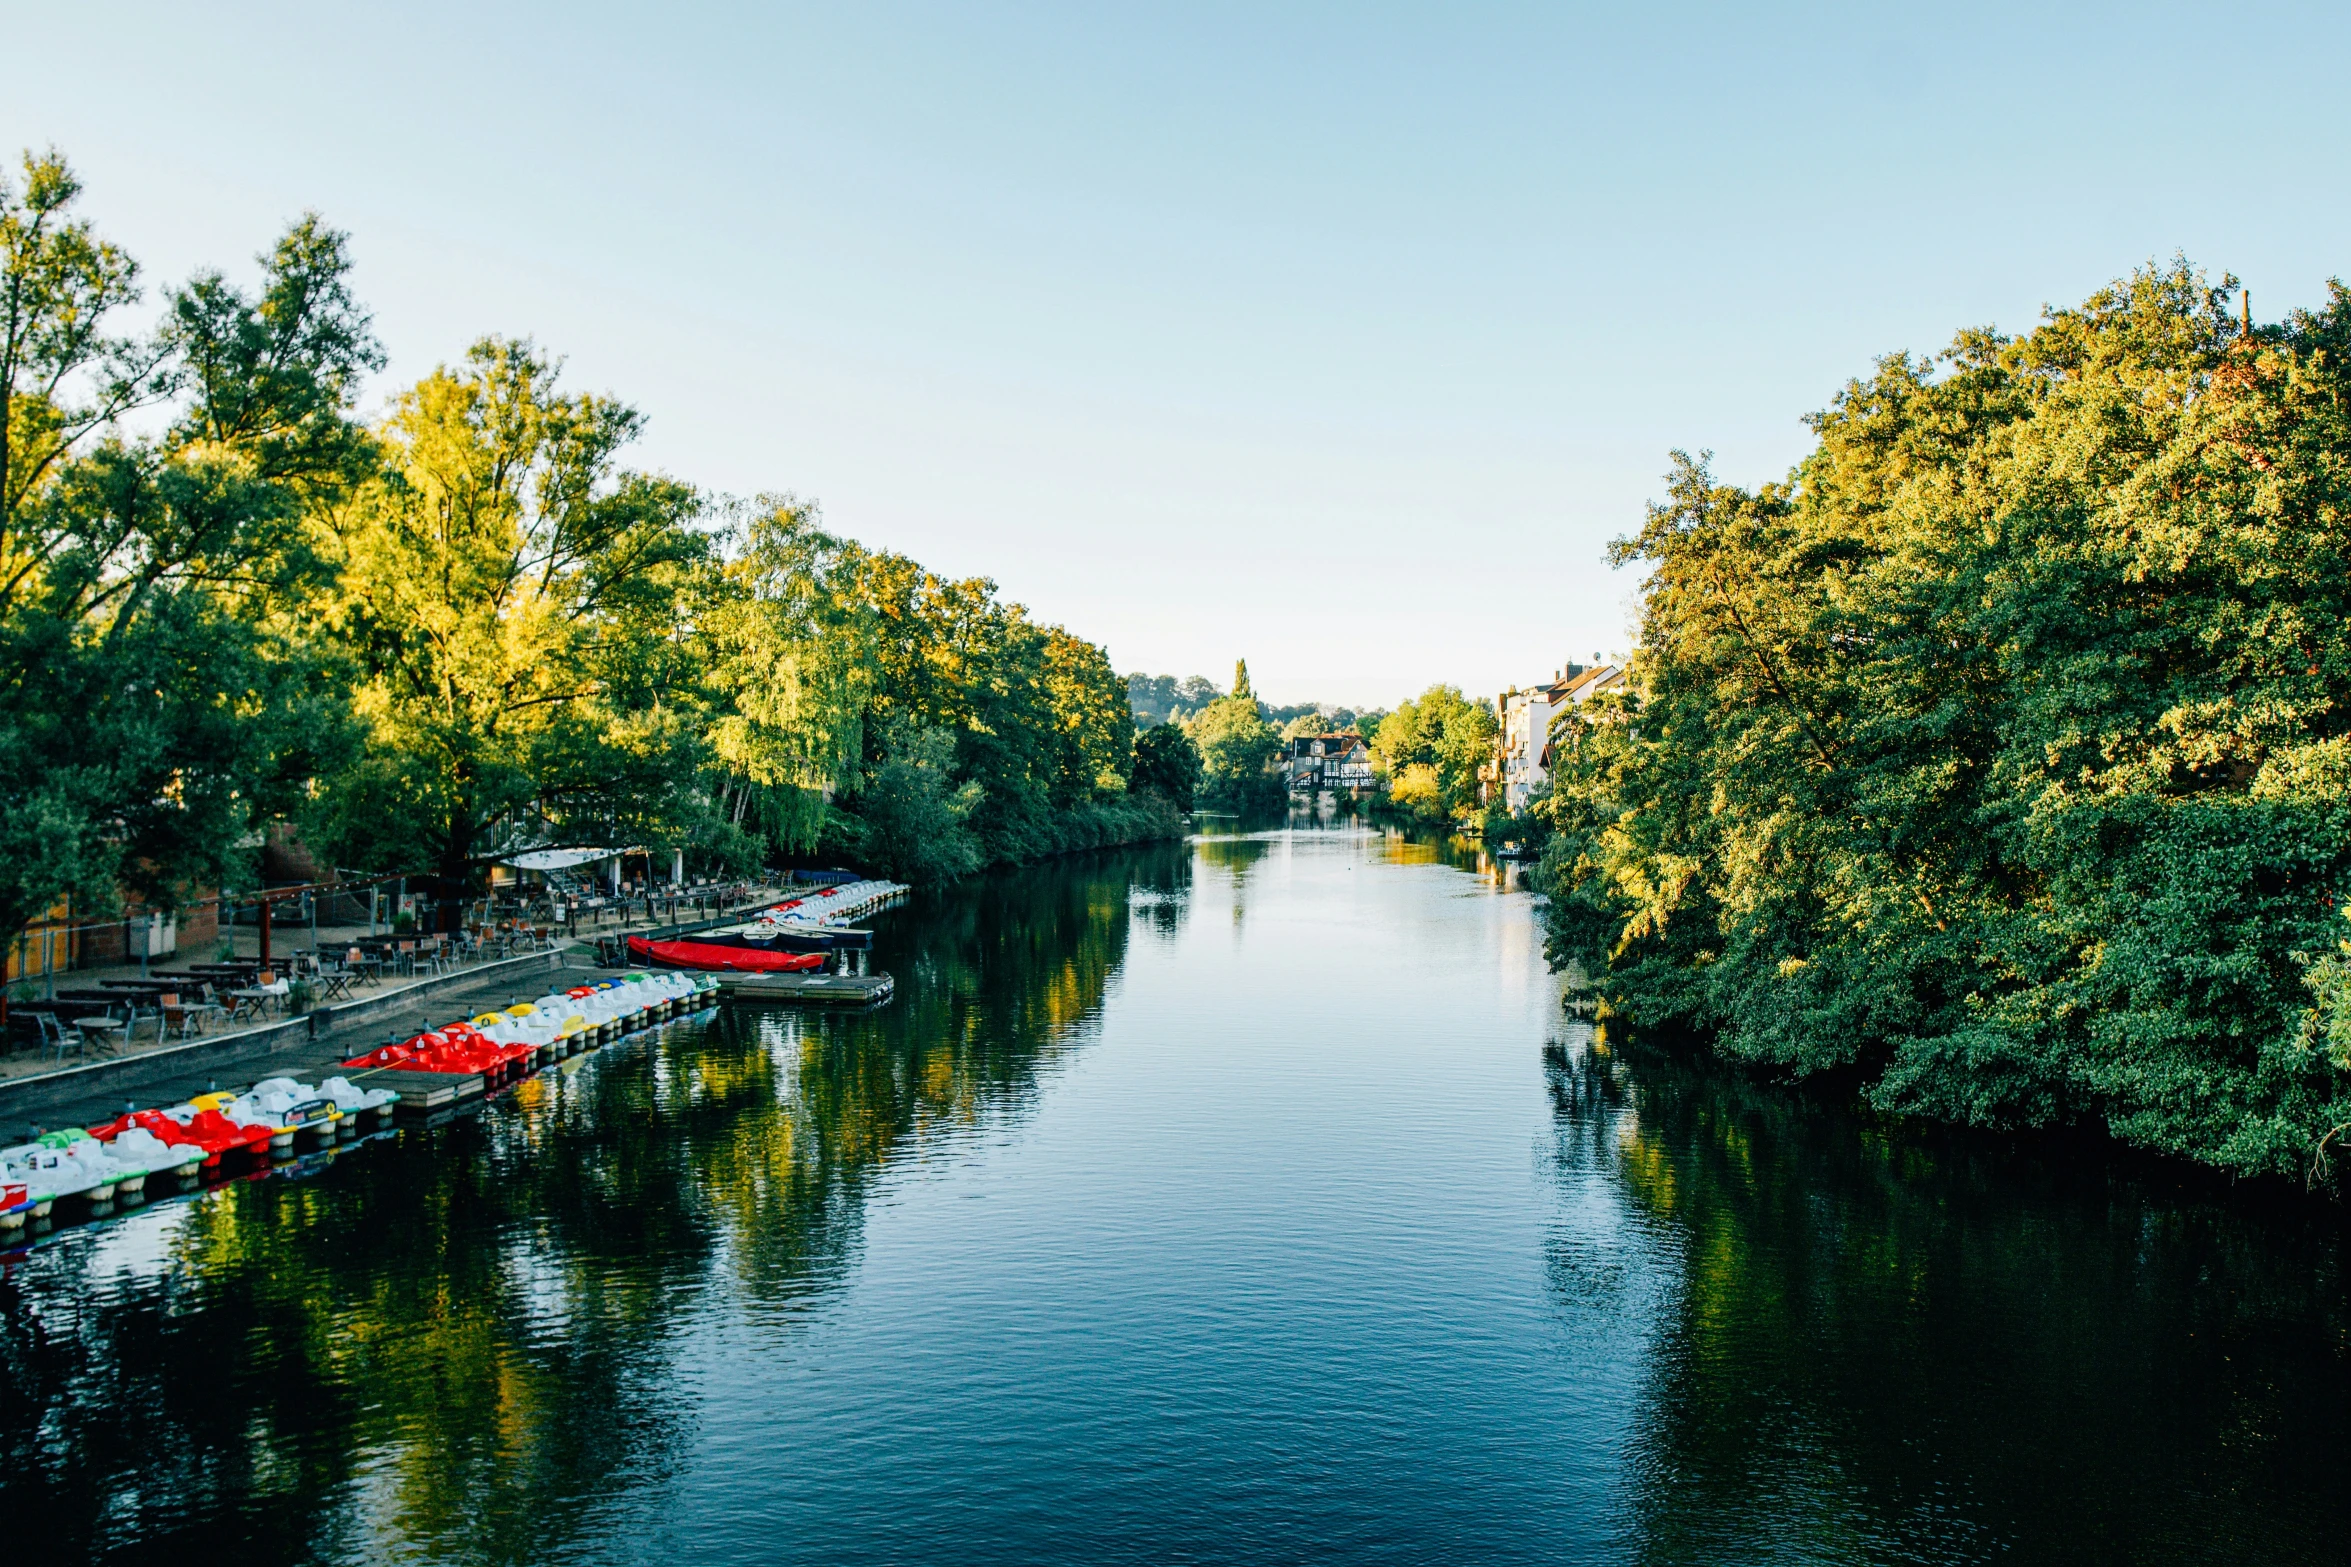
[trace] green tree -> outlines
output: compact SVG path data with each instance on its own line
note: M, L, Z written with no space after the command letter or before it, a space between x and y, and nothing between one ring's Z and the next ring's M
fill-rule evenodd
M1248 811L1278 807L1284 794L1280 779L1269 770L1279 744L1277 733L1261 716L1256 701L1247 693L1245 663L1236 668L1236 694L1213 701L1187 725L1188 733L1201 758L1201 798L1222 809Z
M856 854L873 872L910 883L929 884L955 880L981 867L985 851L966 823L985 795L978 782L955 783L953 770L956 735L942 727L918 728L900 723L889 732L886 758L860 792L852 842Z
M388 471L339 515L329 541L339 573L327 616L353 671L355 710L368 729L364 756L326 802L320 834L347 864L427 866L438 875L446 919L493 856L538 839L595 844L672 838L693 814L690 796L699 750L688 698L699 675L679 627L691 624L712 552L693 526L701 502L685 484L620 468L619 453L643 426L637 412L603 397L559 393L556 366L528 343L485 338L456 370L439 369L399 397L382 430Z
M1881 1106L1994 1126L2095 1119L2125 1139L2242 1171L2299 1170L2350 1112L2351 1086L2305 1027L2311 996L2291 953L2322 948L2351 874L2351 471L2350 296L2338 285L2327 309L2254 330L2230 309L2235 289L2178 263L2119 282L2019 339L1968 331L1937 362L1893 355L1812 421L1817 446L1786 482L1747 492L1678 454L1667 495L1617 555L1647 568L1636 696L1566 746L1550 803L1559 834L1545 860L1554 954L1583 960L1633 1019L1699 1030L1727 1053L1797 1071L1854 1071Z
M211 273L168 295L164 330L146 340L107 336L106 317L136 297L136 265L70 214L80 187L60 156L26 157L22 186L0 182L0 943L64 897L85 913L112 910L123 889L164 907L239 870L243 835L300 799L341 738L340 701L301 643L298 608L316 591L319 563L304 544L302 517L346 488L350 465L319 450L364 444L349 420L358 374L380 361L363 314L348 300L343 238L306 217L265 261L265 287L251 298ZM130 437L114 422L135 406L184 392L158 435ZM289 447L275 435L299 424L316 439Z
M758 500L725 561L716 598L701 617L701 659L709 692L708 745L715 778L714 825L743 840L737 854L755 860L816 847L832 795L857 783L864 749L866 708L874 693L875 617L847 587L861 552L821 530L814 506L786 496Z
M856 551L837 580L869 627L871 684L864 730L866 774L875 778L890 761L887 737L900 727L943 730L954 738L951 758L939 764L969 808L964 822L980 847L981 864L1017 863L1065 850L1176 833L1182 826L1172 807L1128 798L1133 729L1127 689L1101 648L1058 627L1033 623L1023 606L1002 601L988 579L944 580L895 553ZM868 809L862 792L852 790L842 802L841 853L858 853L857 825Z
M81 443L168 387L160 344L104 335L105 318L139 297L137 263L69 212L83 188L59 152L23 155L21 185L0 179L0 512L2 581L17 591L47 552L18 534L20 515Z
M1135 739L1130 787L1136 794L1155 793L1180 810L1189 811L1193 806L1202 771L1201 753L1183 728L1173 723L1162 723L1143 730Z
M1397 806L1429 820L1455 819L1473 813L1481 800L1481 773L1492 758L1499 728L1489 704L1468 702L1457 687L1436 684L1380 719L1370 743L1376 768L1389 779L1389 799Z

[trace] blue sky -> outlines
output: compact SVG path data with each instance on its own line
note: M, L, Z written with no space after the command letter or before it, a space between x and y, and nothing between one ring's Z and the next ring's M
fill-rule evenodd
M2346 8L1978 7L799 6L10 4L0 146L59 145L86 177L86 211L163 281L207 264L240 267L305 207L349 230L398 385L490 332L532 336L567 357L572 384L624 396L651 417L639 460L716 490L813 495L835 529L954 574L986 574L1038 614L1107 644L1119 668L1226 678L1241 654L1269 698L1386 705L1436 679L1482 694L1628 642L1633 581L1602 556L1657 491L1669 448L1711 449L1725 478L1777 478L1805 449L1801 418L1887 350L1940 348L1959 325L2029 326L2040 310L2173 251L2247 279L2260 317L2319 301L2328 276L2351 271L2351 120L2335 77L2351 43Z

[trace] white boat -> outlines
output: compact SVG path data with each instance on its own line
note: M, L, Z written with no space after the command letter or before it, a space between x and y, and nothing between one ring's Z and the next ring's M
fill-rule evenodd
M290 1078L267 1078L238 1096L209 1095L190 1102L200 1107L216 1108L228 1119L241 1125L272 1128L272 1151L290 1150L302 1132L318 1132L331 1136L341 1112L320 1090Z
M35 1142L0 1151L0 1182L25 1185L40 1214L48 1212L47 1205L61 1198L79 1197L92 1202L108 1202L120 1195L136 1195L143 1192L147 1172L144 1166L115 1160L104 1145L77 1128L46 1134Z

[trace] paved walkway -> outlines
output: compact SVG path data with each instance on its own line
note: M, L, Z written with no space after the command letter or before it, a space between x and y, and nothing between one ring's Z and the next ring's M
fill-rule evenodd
M555 986L576 984L593 967L576 953L536 954L474 971L387 989L358 1008L338 1007L318 1015L208 1036L182 1048L146 1049L51 1075L0 1081L0 1145L21 1140L32 1128L95 1124L118 1115L126 1108L175 1104L214 1088L241 1088L264 1077L283 1075L312 1080L333 1074L339 1063L391 1038L407 1038L427 1028L542 995Z
M187 1041L156 1038L145 1023L139 1040L106 1055L55 1061L29 1049L0 1059L0 1147L20 1141L29 1127L95 1124L120 1114L126 1106L170 1105L215 1088L241 1088L265 1076L331 1076L333 1066L373 1046L457 1019L543 995L564 976L555 971L595 972L593 947L582 941L557 950L471 965L448 975L385 979L375 986L357 985L344 1001L298 1018L273 1017ZM59 973L59 988L93 987L104 977L136 977L135 964ZM273 956L309 948L309 930L282 926L273 930ZM236 931L238 954L257 957L257 931L248 927ZM617 914L607 922L580 921L582 938L621 926ZM321 928L320 944L328 950L365 928L347 932ZM155 966L169 968L210 959L211 954L182 953ZM736 910L772 903L781 894L765 888ZM705 909L704 917L723 918L730 911ZM643 927L641 903L633 924Z

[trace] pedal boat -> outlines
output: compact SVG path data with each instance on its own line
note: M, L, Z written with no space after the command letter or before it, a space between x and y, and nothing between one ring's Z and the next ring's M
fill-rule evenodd
M151 1109L131 1112L105 1127L92 1129L102 1139L114 1139L134 1128L141 1129L164 1144L196 1151L199 1167L217 1167L225 1154L267 1151L276 1132L264 1125L245 1125L231 1120L209 1105L190 1103L167 1109ZM207 1095L209 1101L223 1096Z

